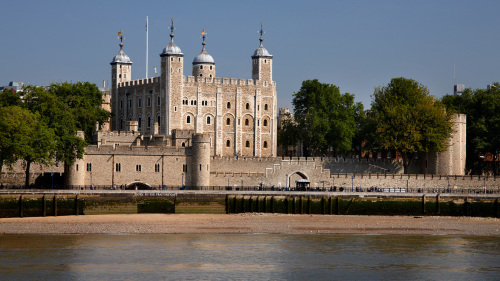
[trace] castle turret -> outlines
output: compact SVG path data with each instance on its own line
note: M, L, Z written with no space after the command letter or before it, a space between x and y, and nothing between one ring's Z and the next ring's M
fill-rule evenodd
M129 57L124 53L123 48L123 32L122 30L118 33L120 41L120 51L113 59L110 63L111 65L112 84L111 87L111 109L114 114L112 116L112 123L111 125L113 129L123 129L123 124L118 124L121 122L117 118L119 115L119 110L123 109L123 105L120 106L118 98L118 88L120 83L127 82L131 81L131 67L132 63Z
M80 159L76 158L74 164L72 165L65 165L64 177L65 185L69 187L70 189L71 187L84 186L85 184L85 179L84 158ZM77 131L77 135L79 138L84 139L84 132L82 131Z
M262 22L261 27L260 33L261 35L259 39L260 45L255 51L252 57L252 79L257 80L262 80L266 82L265 85L272 82L272 60L273 56L264 48L262 43L264 39L263 40L263 36L264 32L262 28Z
M456 114L452 116L453 132L450 137L449 142L449 146L446 151L439 153L430 154L428 172L441 175L465 175L466 147L466 114Z
M173 18L171 24L170 42L164 49L160 55L161 59L161 90L164 97L166 108L165 124L164 131L159 132L169 136L174 129L182 129L182 113L180 109L182 105L182 88L181 86L183 82L183 54L178 46L174 42L174 33Z
M194 134L192 143L191 172L191 185L198 187L210 186L210 136L207 134Z
M212 56L206 52L205 47L206 32L204 30L201 32L203 40L202 45L203 47L201 53L197 55L194 59L192 63L193 65L193 69L192 74L194 77L198 77L198 79L206 77L212 78L215 77L215 64L214 60Z

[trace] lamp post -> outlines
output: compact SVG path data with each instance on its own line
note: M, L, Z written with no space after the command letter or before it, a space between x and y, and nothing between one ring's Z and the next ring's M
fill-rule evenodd
M483 177L484 194L485 193L486 195L486 184L485 183L486 177Z

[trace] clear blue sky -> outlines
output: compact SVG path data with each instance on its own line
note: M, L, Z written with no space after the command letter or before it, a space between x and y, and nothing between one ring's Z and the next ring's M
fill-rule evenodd
M500 80L499 56L500 52L500 1L447 1L443 0L425 1L291 1L89 1L2 1L1 8L2 14L0 54L0 85L6 85L10 81L20 81L31 84L44 85L60 81L89 81L101 86L103 80L110 81L110 61L119 50L117 32L123 28L125 36L124 50L133 62L132 79L145 78L145 17L149 15L149 75L153 75L153 64L159 68L161 50L169 43L169 26L171 17L175 22L175 41L185 55L184 75L191 75L191 61L201 50L200 30L207 29L207 51L215 58L217 77L240 78L251 78L251 56L258 45L260 22L264 22L264 45L274 57L273 78L277 82L278 107L290 107L294 92L298 91L303 80L316 78L323 82L337 85L342 93L350 92L369 109L374 88L388 83L391 78L403 76L414 79L427 86L433 96L439 97L453 91L455 65L456 83L472 88L485 88L487 84Z

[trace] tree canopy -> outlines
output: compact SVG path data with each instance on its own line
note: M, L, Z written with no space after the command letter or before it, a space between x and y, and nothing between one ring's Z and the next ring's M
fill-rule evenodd
M467 155L467 165L468 169L476 173L481 173L480 169L477 165L480 160L479 156L489 153L495 156L499 152L500 144L500 83L495 83L488 89L477 89L473 91L469 88L461 95L447 95L443 96L442 101L448 109L467 115L467 133L466 137Z
M97 87L92 84L79 82L74 84L67 83L53 84L47 87L26 86L23 90L23 99L21 100L18 94L3 91L0 95L0 110L2 110L0 122L0 130L2 130L0 150L0 164L11 164L15 161L21 159L25 161L26 167L26 185L29 185L29 171L31 163L40 164L52 164L56 162L63 162L71 166L77 158L82 158L87 142L76 135L77 130L84 130L89 141L95 128L96 122L104 123L110 114L101 108L102 95ZM7 140L16 140L15 143Z
M393 78L387 86L376 88L372 97L372 110L369 115L370 122L375 128L374 142L376 147L380 150L398 151L403 159L404 170L407 174L410 165L418 154L425 158L428 152L444 152L448 145L448 140L452 132L451 116L446 112L443 104L432 97L426 87L414 80L401 77Z
M347 93L341 94L337 86L325 83L321 83L316 79L303 81L301 88L294 96L292 103L294 107L295 128L293 128L302 146L305 156L318 155L324 155L330 150L336 153L345 153L351 150L354 136L357 130L357 115L363 111L362 103L354 103L354 95Z
M101 108L102 100L102 94L97 86L88 82L66 83L54 84L50 85L48 92L55 95L60 101L68 106L69 110L73 116L75 121L75 125L77 129L85 132L85 139L90 143L97 122L101 125L108 120L110 113Z

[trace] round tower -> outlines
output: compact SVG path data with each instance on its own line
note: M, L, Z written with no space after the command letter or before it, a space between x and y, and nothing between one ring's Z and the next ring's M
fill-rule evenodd
M203 47L201 53L197 55L194 59L192 63L193 65L193 69L192 74L194 77L198 77L198 79L206 77L213 78L215 77L215 64L214 60L212 56L206 52L205 48L206 42L205 44L206 34L207 34L204 29L201 33L203 40L202 45Z
M192 141L191 172L191 186L201 187L210 186L210 138L208 134L194 134Z
M85 185L85 179L84 158L80 159L76 158L74 164L72 165L65 165L64 168L64 177L65 185L68 187L82 186ZM82 131L77 131L77 136L83 139L84 139L84 132Z

